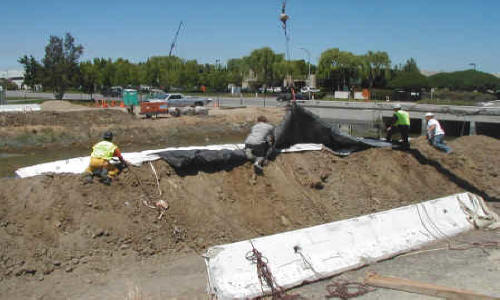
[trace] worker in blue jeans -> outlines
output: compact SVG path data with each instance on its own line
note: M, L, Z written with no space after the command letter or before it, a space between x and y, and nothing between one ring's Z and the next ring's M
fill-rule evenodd
M427 138L430 143L436 148L446 153L451 153L452 151L450 147L446 145L444 141L444 137L445 133L440 124L434 117L434 113L428 112L425 116L427 123Z

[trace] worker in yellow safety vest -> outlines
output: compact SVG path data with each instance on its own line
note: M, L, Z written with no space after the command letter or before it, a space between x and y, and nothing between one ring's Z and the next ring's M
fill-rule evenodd
M112 178L119 174L122 168L129 166L123 158L120 151L116 145L112 143L113 136L112 132L108 131L103 134L103 140L93 146L93 150L91 154L90 163L85 172L84 183L91 183L94 175L101 176L100 181L105 184L110 185ZM120 165L113 163L115 157L119 159Z
M402 143L404 147L409 147L408 136L410 125L410 118L409 113L403 110L402 109L401 105L397 104L393 106L394 113L392 118L387 127L387 134L386 139L388 142L392 142L392 135L397 131L399 131L401 135Z

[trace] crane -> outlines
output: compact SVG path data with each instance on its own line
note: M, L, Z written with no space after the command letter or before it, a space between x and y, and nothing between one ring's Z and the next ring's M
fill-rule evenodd
M170 48L169 54L169 58L171 56L174 49L176 45L180 30L183 25L183 21L182 20L179 24L179 25L173 40L172 41Z

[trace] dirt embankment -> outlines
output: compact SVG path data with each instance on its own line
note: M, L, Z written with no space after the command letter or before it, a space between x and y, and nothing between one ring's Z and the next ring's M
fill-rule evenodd
M427 143L426 139L422 137L416 140L412 146L419 150L425 157L438 163L452 174L464 180L485 193L491 198L500 199L500 140L494 138L483 136L465 136L452 141L447 144L453 149L453 153L446 154L437 150Z
M208 116L183 116L178 118L164 117L152 120L133 116L119 110L91 109L76 110L64 108L66 112L55 108L51 111L45 111L26 113L6 113L0 114L0 151L11 151L30 150L71 147L88 147L97 141L105 130L110 130L114 132L116 142L122 147L129 145L190 145L194 143L210 143L211 140L220 141L242 138L249 130L258 115L262 114L266 116L274 123L279 123L284 113L283 108L252 108L228 110L211 110Z
M105 272L114 256L132 255L138 258L192 249L199 252L209 246L315 225L431 199L461 191L432 167L420 165L410 154L384 149L371 149L342 159L325 152L312 152L281 155L265 169L265 176L254 177L250 163L227 172L180 177L163 161L153 163L159 175L162 197L158 195L156 180L149 165L124 173L110 187L99 184L82 185L79 176L41 176L25 179L0 179L0 279L18 278L16 280L45 277L54 272L70 272L83 266L90 272ZM147 198L168 200L170 208L163 220L158 220L158 212L141 204Z

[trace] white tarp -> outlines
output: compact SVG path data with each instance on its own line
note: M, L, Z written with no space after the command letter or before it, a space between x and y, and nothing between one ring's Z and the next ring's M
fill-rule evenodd
M25 112L36 111L40 111L41 109L40 105L36 104L20 104L16 105L12 104L7 104L9 105L0 105L0 112Z
M464 193L360 217L254 239L252 241L253 245L266 258L267 264L277 284L284 288L290 288L303 283L333 276L348 270L360 267L368 263L386 259L422 246L430 242L456 235L474 228L472 214L494 223L496 216L487 209L482 199L474 194ZM209 248L205 256L209 280L209 292L221 299L244 299L257 297L270 292L269 286L259 281L256 265L245 257L252 251L252 243L248 240Z
M40 175L50 173L67 173L78 174L83 173L89 164L90 157L86 156L51 162L36 165L22 168L19 169L15 172L17 176L22 178ZM195 146L183 147L175 147L153 150L148 150L140 152L123 153L123 157L133 165L138 166L145 162L161 159L156 153L167 151L182 150L221 150L225 149L230 150L244 149L244 144L226 144L224 145ZM283 150L280 152L318 151L324 147L320 144L298 144Z

